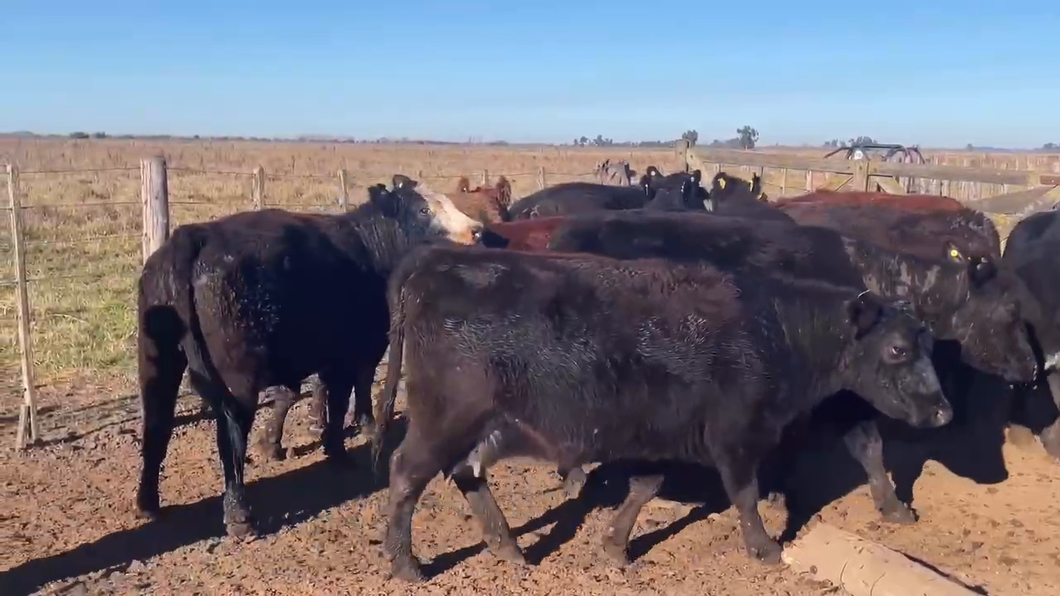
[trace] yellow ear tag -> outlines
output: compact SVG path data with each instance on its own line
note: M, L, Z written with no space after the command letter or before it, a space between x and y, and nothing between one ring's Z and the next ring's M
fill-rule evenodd
M950 257L956 259L960 258L960 254L958 250L956 249L951 249L949 253Z
M748 181L749 187L749 188L753 190L755 181L754 181L753 177L752 180Z
M719 188L724 189L726 185L726 182L724 178L719 178L718 181Z

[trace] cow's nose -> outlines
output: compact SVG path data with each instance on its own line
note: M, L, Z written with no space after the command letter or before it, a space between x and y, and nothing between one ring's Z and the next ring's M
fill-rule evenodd
M484 227L478 226L472 230L471 235L473 242L477 243L481 241L484 231Z
M951 407L947 406L939 406L936 410L932 418L933 426L940 427L949 423L953 417L953 412Z

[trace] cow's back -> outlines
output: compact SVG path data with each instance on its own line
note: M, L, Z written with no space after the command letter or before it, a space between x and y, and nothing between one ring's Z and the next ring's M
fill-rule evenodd
M1000 258L1000 239L995 226L984 214L974 211L917 213L876 206L829 205L818 203L790 203L777 206L801 225L810 225L830 228L848 236L871 242L889 250L906 253L929 259L946 258L947 243L951 243L970 257Z
M843 237L832 229L721 215L683 215L627 211L601 214L583 214L569 217L556 228L548 245L550 250L566 252L587 252L621 259L660 258L682 262L705 262L726 272L768 272L822 280L853 287L862 286L862 273L850 262Z
M321 360L358 358L357 350L378 351L378 346L368 346L353 337L385 337L386 325L385 277L372 269L368 253L356 231L335 217L272 210L241 213L210 228L191 271L196 313L213 360L220 369L285 371L283 376L298 380L316 370Z
M912 212L963 212L967 207L955 199L946 196L914 194L904 195L895 195L881 192L817 190L806 194L777 200L777 205L798 204L818 204L856 206L877 206Z
M512 219L526 219L532 216L543 217L590 211L642 208L648 200L643 188L615 186L584 182L571 182L556 185L533 193L516 201L508 210Z

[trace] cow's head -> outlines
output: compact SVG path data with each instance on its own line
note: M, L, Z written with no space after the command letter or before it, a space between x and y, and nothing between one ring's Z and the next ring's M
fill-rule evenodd
M848 346L840 367L843 388L856 392L884 414L917 427L939 427L949 422L953 415L952 408L943 393L931 359L934 337L906 303L898 301L886 301L868 290L846 303L846 316L853 340Z
M767 197L762 190L762 178L757 174L752 174L751 180L745 180L739 177L731 175L725 172L718 172L713 178L711 183L710 194L717 203L739 201L766 201Z
M715 205L704 188L700 187L701 171L697 169L689 173L678 173L667 176L660 180L655 181L656 186L653 199L647 204L646 208L675 211L713 211ZM646 187L645 192L649 192Z
M1004 377L1008 382L1030 382L1037 373L1037 361L1025 321L1024 311L1035 303L1023 283L1012 270L984 257L965 257L954 245L948 245L949 265L965 270L957 278L957 288L942 288L943 292L956 292L958 307L949 318L937 321L939 336L945 334L960 342L962 359L977 369Z
M462 212L443 194L432 191L424 185L403 175L398 174L393 177L391 190L386 189L385 185L378 184L368 189L370 203L376 207L386 217L397 221L399 226L410 239L430 237L442 237L461 244L476 244L484 225L475 221Z

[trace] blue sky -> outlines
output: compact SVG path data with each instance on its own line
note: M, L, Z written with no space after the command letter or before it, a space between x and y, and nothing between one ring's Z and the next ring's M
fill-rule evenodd
M342 2L199 1L163 2L6 0L0 14L0 54L7 57L0 94L0 130L270 136L330 134L370 138L384 136L465 140L469 137L546 143L599 134L619 140L673 138L692 127L705 139L732 137L737 127L748 123L761 131L760 143L815 143L865 134L887 141L939 146L982 145L1032 147L1060 140L1060 78L1055 74L1060 52L1053 35L1060 25L1060 3L1052 1L860 0L727 2L537 1L528 2L347 0Z

